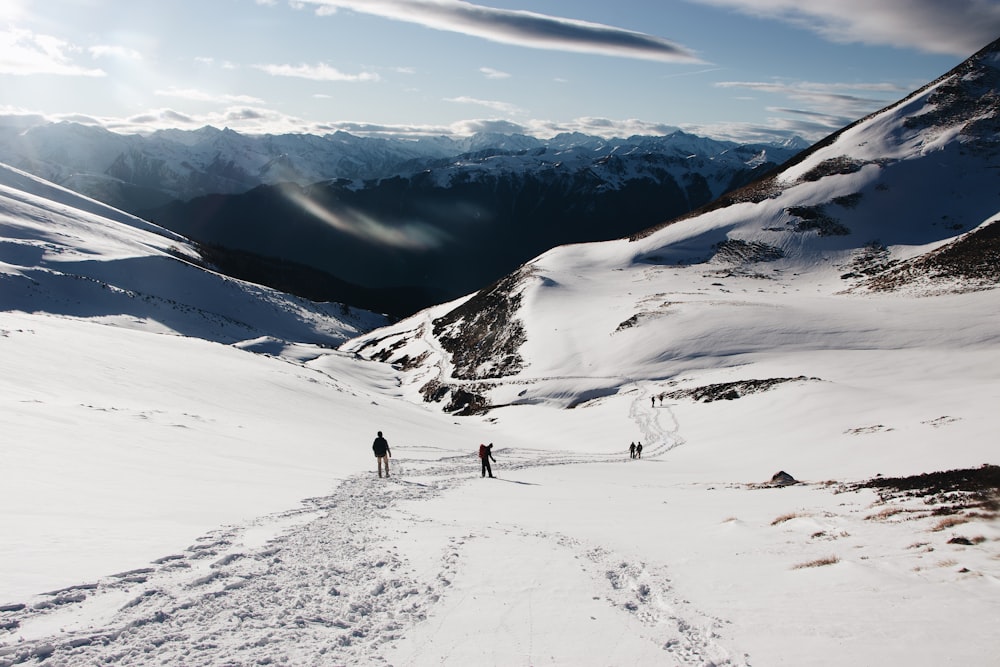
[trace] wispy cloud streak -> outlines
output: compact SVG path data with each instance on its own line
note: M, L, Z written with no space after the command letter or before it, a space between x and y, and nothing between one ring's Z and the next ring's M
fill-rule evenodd
M215 94L209 93L195 89L184 89L172 87L173 88L161 89L154 91L154 95L203 102L233 104L263 104L263 100L252 96L243 95Z
M995 40L1000 33L1000 3L994 0L810 0L691 0L697 3L735 9L749 15L780 20L817 33L829 40L841 43L865 43L918 49L925 52L967 56Z
M125 47L113 45L99 45L90 47L88 50L93 58L103 58L105 57L136 61L143 60L142 54L137 50Z
M546 15L528 11L500 9L458 0L306 0L325 9L339 8L417 24L439 30L466 34L495 42L535 48L615 56L669 62L701 62L693 52L678 44L659 37L606 25Z
M479 71L485 76L489 79L505 79L510 78L510 74L506 72L489 67L481 67Z
M791 83L779 81L756 82L725 81L714 84L721 88L735 88L783 96L812 108L797 111L803 114L819 113L824 117L832 119L831 124L843 124L884 106L897 96L905 91L897 86L887 83L827 83L805 82ZM870 96L866 93L888 93L889 97ZM867 94L855 94L859 92Z
M326 64L321 63L316 65L302 64L298 65L278 64L263 64L253 66L258 69L274 76L301 78L318 81L331 81L358 82L377 81L381 78L376 73L363 72L359 74L348 74Z
M447 98L444 101L455 103L476 105L485 107L500 112L510 114L519 114L525 112L515 105L500 101L479 99L467 96L459 96L461 97Z

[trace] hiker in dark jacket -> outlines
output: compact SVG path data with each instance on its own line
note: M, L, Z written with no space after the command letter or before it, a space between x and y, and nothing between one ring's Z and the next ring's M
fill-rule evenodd
M482 464L482 477L486 477L487 473L490 478L494 478L490 463L491 458L495 463L495 459L492 455L493 442L488 445L480 445L479 454Z
M374 440L372 448L378 462L378 469L379 477L382 478L382 473L383 461L385 468L385 476L389 478L389 458L391 458L391 451L388 444L381 431L378 431L376 439Z
M636 446L635 442L632 442L629 448L630 456L630 458L635 459L636 457Z
M639 442L636 447L636 458L641 458L641 455L643 447L641 443L642 442Z

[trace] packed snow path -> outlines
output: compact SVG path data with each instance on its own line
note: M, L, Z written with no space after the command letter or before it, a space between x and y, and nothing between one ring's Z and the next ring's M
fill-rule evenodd
M444 456L424 451L425 459L393 459L393 477L381 480L372 473L344 479L330 496L307 500L301 508L209 534L181 553L165 556L149 566L5 607L0 666L44 659L48 665L105 664L138 665L188 664L219 665L461 664L469 659L479 664L609 664L643 655L663 665L743 664L717 638L724 621L699 613L675 594L663 566L628 560L599 544L587 544L564 535L493 523L474 527L407 516L407 503L429 500L465 484L515 483L516 471L531 467L590 462L622 461L625 457L557 455L507 449L499 451L498 481L479 479L476 455ZM546 553L548 577L502 565L528 542L530 554ZM567 626L592 627L602 625L590 641L580 641L581 632L566 633ZM448 624L468 624L468 634L447 631L435 641L435 631ZM478 587L478 600L468 600L471 582ZM481 639L475 634L483 627L491 628ZM475 563L492 563L480 572Z

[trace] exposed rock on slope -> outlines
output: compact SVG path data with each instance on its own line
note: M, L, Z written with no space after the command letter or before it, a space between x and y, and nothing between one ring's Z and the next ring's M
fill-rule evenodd
M516 374L523 368L524 362L518 350L525 339L524 325L516 318L521 299L520 291L525 276L530 271L523 269L481 291L457 308L434 320L433 332L442 348L450 354L454 368L452 376L458 379L469 380L495 379Z
M1000 222L992 221L935 250L885 269L859 286L858 291L866 290L886 292L910 287L929 292L961 292L995 288L1000 282Z

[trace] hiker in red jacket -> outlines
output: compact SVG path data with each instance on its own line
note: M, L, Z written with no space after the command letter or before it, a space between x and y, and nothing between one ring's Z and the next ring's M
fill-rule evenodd
M480 445L479 450L479 456L482 462L482 477L486 477L487 473L490 478L494 478L490 463L491 458L495 463L495 459L492 455L493 442L488 445Z

